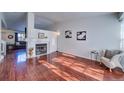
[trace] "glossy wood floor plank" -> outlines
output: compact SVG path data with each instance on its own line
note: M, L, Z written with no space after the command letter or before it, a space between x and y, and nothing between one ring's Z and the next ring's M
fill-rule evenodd
M119 69L114 69L112 73L108 71L110 70L103 65L103 64L101 65L97 62L82 58L77 57L70 55L65 54L58 52L53 53L49 55L40 57L38 58L26 59L26 54L25 50L17 50L12 53L8 53L6 57L0 63L0 80L3 81L65 81L70 80L70 81L74 80L75 81L79 80L84 81L99 81L106 80L104 81L113 80L124 80L124 73Z

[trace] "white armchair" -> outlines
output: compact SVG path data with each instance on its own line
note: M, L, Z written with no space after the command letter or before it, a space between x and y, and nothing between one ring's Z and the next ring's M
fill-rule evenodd
M100 60L103 64L109 68L110 72L112 72L112 68L113 69L117 67L121 68L123 71L124 73L124 52L119 53L121 54L117 54L115 55L111 58L110 59L104 56L101 57Z

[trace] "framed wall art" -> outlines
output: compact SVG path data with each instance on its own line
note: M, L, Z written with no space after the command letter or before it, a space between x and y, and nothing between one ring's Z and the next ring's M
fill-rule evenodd
M8 35L8 39L13 39L14 36L12 35Z
M86 40L86 31L80 31L78 32L77 33L77 40Z
M44 39L45 38L45 34L43 33L38 33L38 39Z
M72 34L71 30L66 30L65 33L65 38L72 38Z

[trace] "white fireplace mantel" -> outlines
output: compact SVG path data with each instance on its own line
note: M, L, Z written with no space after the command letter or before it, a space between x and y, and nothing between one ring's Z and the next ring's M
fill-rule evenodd
M32 29L28 31L31 31L30 37L29 37L26 39L27 43L27 54L28 52L27 56L28 58L35 57L36 57L35 50L35 46L36 44L47 43L47 54L49 54L53 52L57 51L57 32L44 30L34 29ZM38 34L40 33L44 33L47 38L41 39L38 38ZM33 48L33 54L31 57L29 54L29 49L32 48Z
M50 52L50 41L48 40L37 40L39 39L35 40L29 41L30 42L30 46L34 49L33 52L32 58L33 57L35 57L44 55L46 54L36 55L36 44L47 44L47 54L51 53Z

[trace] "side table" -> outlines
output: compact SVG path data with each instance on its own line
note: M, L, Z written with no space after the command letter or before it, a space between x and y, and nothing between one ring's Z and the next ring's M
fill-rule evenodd
M93 57L95 57L96 62L98 59L99 52L95 50L92 51L90 51L91 60L93 60Z

